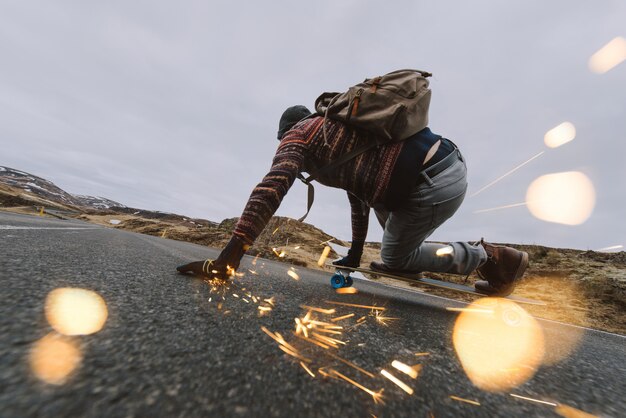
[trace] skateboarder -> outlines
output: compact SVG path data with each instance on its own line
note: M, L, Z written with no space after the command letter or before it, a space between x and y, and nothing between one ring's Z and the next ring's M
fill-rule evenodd
M510 294L528 266L528 254L508 247L486 243L482 240L477 243L456 242L447 244L426 243L426 238L455 213L463 201L467 189L465 160L457 146L451 141L425 128L404 141L383 144L360 155L317 179L321 184L346 190L351 207L352 243L348 255L333 264L345 266L359 266L367 233L369 213L372 208L384 231L381 250L382 262L372 262L371 268L378 271L395 273L440 272L467 275L476 270L482 280L476 282L474 287L482 294L504 296ZM241 258L265 227L299 174L324 166L351 150L362 141L367 141L366 133L355 131L342 122L314 115L303 105L289 107L280 118L278 136L280 142L270 170L260 183L255 187L236 226L231 239L216 260L203 260L176 267L179 272L227 279L239 266ZM326 141L322 128L326 123ZM444 247L448 247L446 251L436 253Z

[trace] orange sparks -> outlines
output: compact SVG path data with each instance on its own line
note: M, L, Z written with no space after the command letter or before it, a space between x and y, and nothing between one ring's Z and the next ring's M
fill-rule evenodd
M294 246L294 250L297 250L301 248L300 246L296 246L295 248Z
M317 264L320 267L324 266L326 260L331 250L331 247L329 246L325 246L319 259Z
M322 321L312 320L307 319L308 314L303 320L303 321L307 321L309 325L316 326L322 326L328 329L333 329L337 330L339 329L343 329L343 327L326 322Z
M272 310L272 308L271 307L263 306L258 306L258 310L264 312L268 312Z
M267 303L273 306L275 306L275 301L274 297L270 297L272 298L265 299L263 300Z
M232 267L228 265L227 264L226 271L227 275L230 276L235 276L236 274L235 269Z
M256 265L257 261L259 257L259 254L257 254L253 260L252 263L252 265Z
M389 317L383 316L380 311L373 311L373 316L375 317L376 321L384 326L388 326L388 322L391 321L399 319L400 318Z
M475 196L498 182L530 162L544 154L545 151L541 151L541 152L532 157L501 176L491 182L480 189L469 196L470 198Z
M515 398L521 399L533 402L544 404L556 407L558 405L557 403L549 402L531 398L518 395L510 393L512 394L509 395Z
M341 335L342 333L343 332L324 328L323 328L317 328L318 333L319 332L336 335Z
M480 406L480 403L476 401L466 399L458 397L453 395L449 395L449 398L458 401L468 403L473 405Z
M447 307L446 309L447 311L460 312L480 313L493 314L494 312L495 311L489 309L471 308L459 308Z
M282 258L287 254L285 252L281 250L280 254L277 250L277 248L272 248L272 250L277 257Z
M355 314L353 313L345 315L338 317L333 318L332 317L331 322L335 322L355 316Z
M304 305L300 305L300 308L310 311L318 312L324 314L333 314L337 311L336 310L332 308L330 309L326 309Z
M261 326L261 330L264 332L282 346L284 346L288 349L293 352L297 352L298 350L286 342L282 336L277 332L273 333L263 326Z
M307 327L302 321L300 318L294 318L294 319L296 323L296 329L295 334L298 335L302 333L306 337L308 337L308 334Z
M428 356L431 354L427 352L418 352L420 353L415 353L415 356L421 357L424 356Z
M254 275L258 275L258 273L256 271L248 269L248 272Z
M558 404L555 409L555 412L562 416L566 418L598 418L597 416L593 415L569 406L562 404Z
M485 209L477 210L472 213L474 213L478 214L479 213L483 213L498 210L516 207L523 206L527 205L526 201L521 203L518 203L501 206Z
M338 378L334 375L332 375L324 370L325 368L326 367L322 367L318 369L318 373L325 377L326 377L338 380Z
M279 228L278 226L272 233L272 235L276 234L278 232Z
M324 353L335 359L340 361L345 364L366 375L371 378L374 378L374 375L366 370L349 361L342 358L330 352L328 352Z
M345 345L346 343L340 340L339 340L329 337L322 335L316 332L312 332L312 336L319 341L320 341L325 344L327 344L335 348L337 348L339 343L340 344Z
M341 294L354 294L358 293L358 292L357 288L353 287L345 287L341 288L337 288L336 290L336 293Z
M608 252L622 249L625 246L621 245L614 245L612 246L601 248L594 251L601 252Z
M379 392L375 392L372 390L367 388L337 371L333 369L329 369L329 375L333 375L344 380L349 383L364 391L373 397L375 403L382 402L382 388Z
M385 307L371 306L355 304L339 302L330 301L326 301L326 303L337 305L347 306L351 307L367 309L382 311L386 310L386 308Z
M421 368L421 365L416 365L420 367L415 367L409 366L399 361L395 360L394 360L391 365L397 370L406 374L413 379L417 379L418 373Z
M301 361L300 364L305 371L314 378L315 376L311 370L306 366L306 364Z
M299 352L291 350L282 345L279 345L279 349L280 349L287 354L293 357L308 363L309 363L313 360L311 360L299 354Z
M382 369L381 372L382 375L391 381L411 396L414 392L413 389L400 380L384 369Z
M289 270L288 271L288 275L292 278L297 281L299 280L299 276L295 271Z
M308 336L302 336L298 334L294 334L296 337L302 340L310 343L325 349L329 349L331 347L318 341L307 337Z

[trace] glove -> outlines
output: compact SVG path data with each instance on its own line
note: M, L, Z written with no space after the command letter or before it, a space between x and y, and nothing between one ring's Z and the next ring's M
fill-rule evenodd
M217 264L216 260L207 259L207 260L193 262L183 265L181 265L176 268L179 273L203 277L213 279L228 280L231 276L225 266Z
M336 266L355 267L359 267L361 258L363 252L364 242L353 242L347 256L340 259L332 262L332 264Z
M212 279L229 280L235 273L245 252L249 247L237 238L233 236L227 245L220 254L216 260L210 260L210 259L192 262L184 265L178 266L177 271L183 274L188 274Z

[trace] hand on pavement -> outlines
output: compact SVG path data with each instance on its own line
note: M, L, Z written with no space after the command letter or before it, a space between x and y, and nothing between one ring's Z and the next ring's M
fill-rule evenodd
M216 278L222 280L228 280L234 273L234 269L228 269L227 266L218 264L217 261L208 259L206 260L197 261L176 267L177 271L183 274L187 274L192 275L205 277L211 279Z
M205 277L211 279L215 278L223 280L228 280L234 275L236 270L240 265L240 261L248 247L240 239L233 237L215 261L210 259L192 262L184 265L178 266L177 269L180 273Z

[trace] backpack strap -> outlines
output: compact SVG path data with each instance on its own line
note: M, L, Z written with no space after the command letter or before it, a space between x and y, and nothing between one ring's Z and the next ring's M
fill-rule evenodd
M372 141L354 149L328 164L312 172L306 179L301 172L296 177L308 186L307 199L307 211L298 221L302 222L308 215L314 201L314 187L311 182L315 180L320 176L323 175L341 165L363 153L379 145L376 141Z
M307 210L305 214L297 220L300 222L304 221L304 220L308 215L313 203L314 199L314 188L312 184L308 181L304 177L301 172L297 176L297 178L301 180L304 184L306 184L308 188L307 195Z

